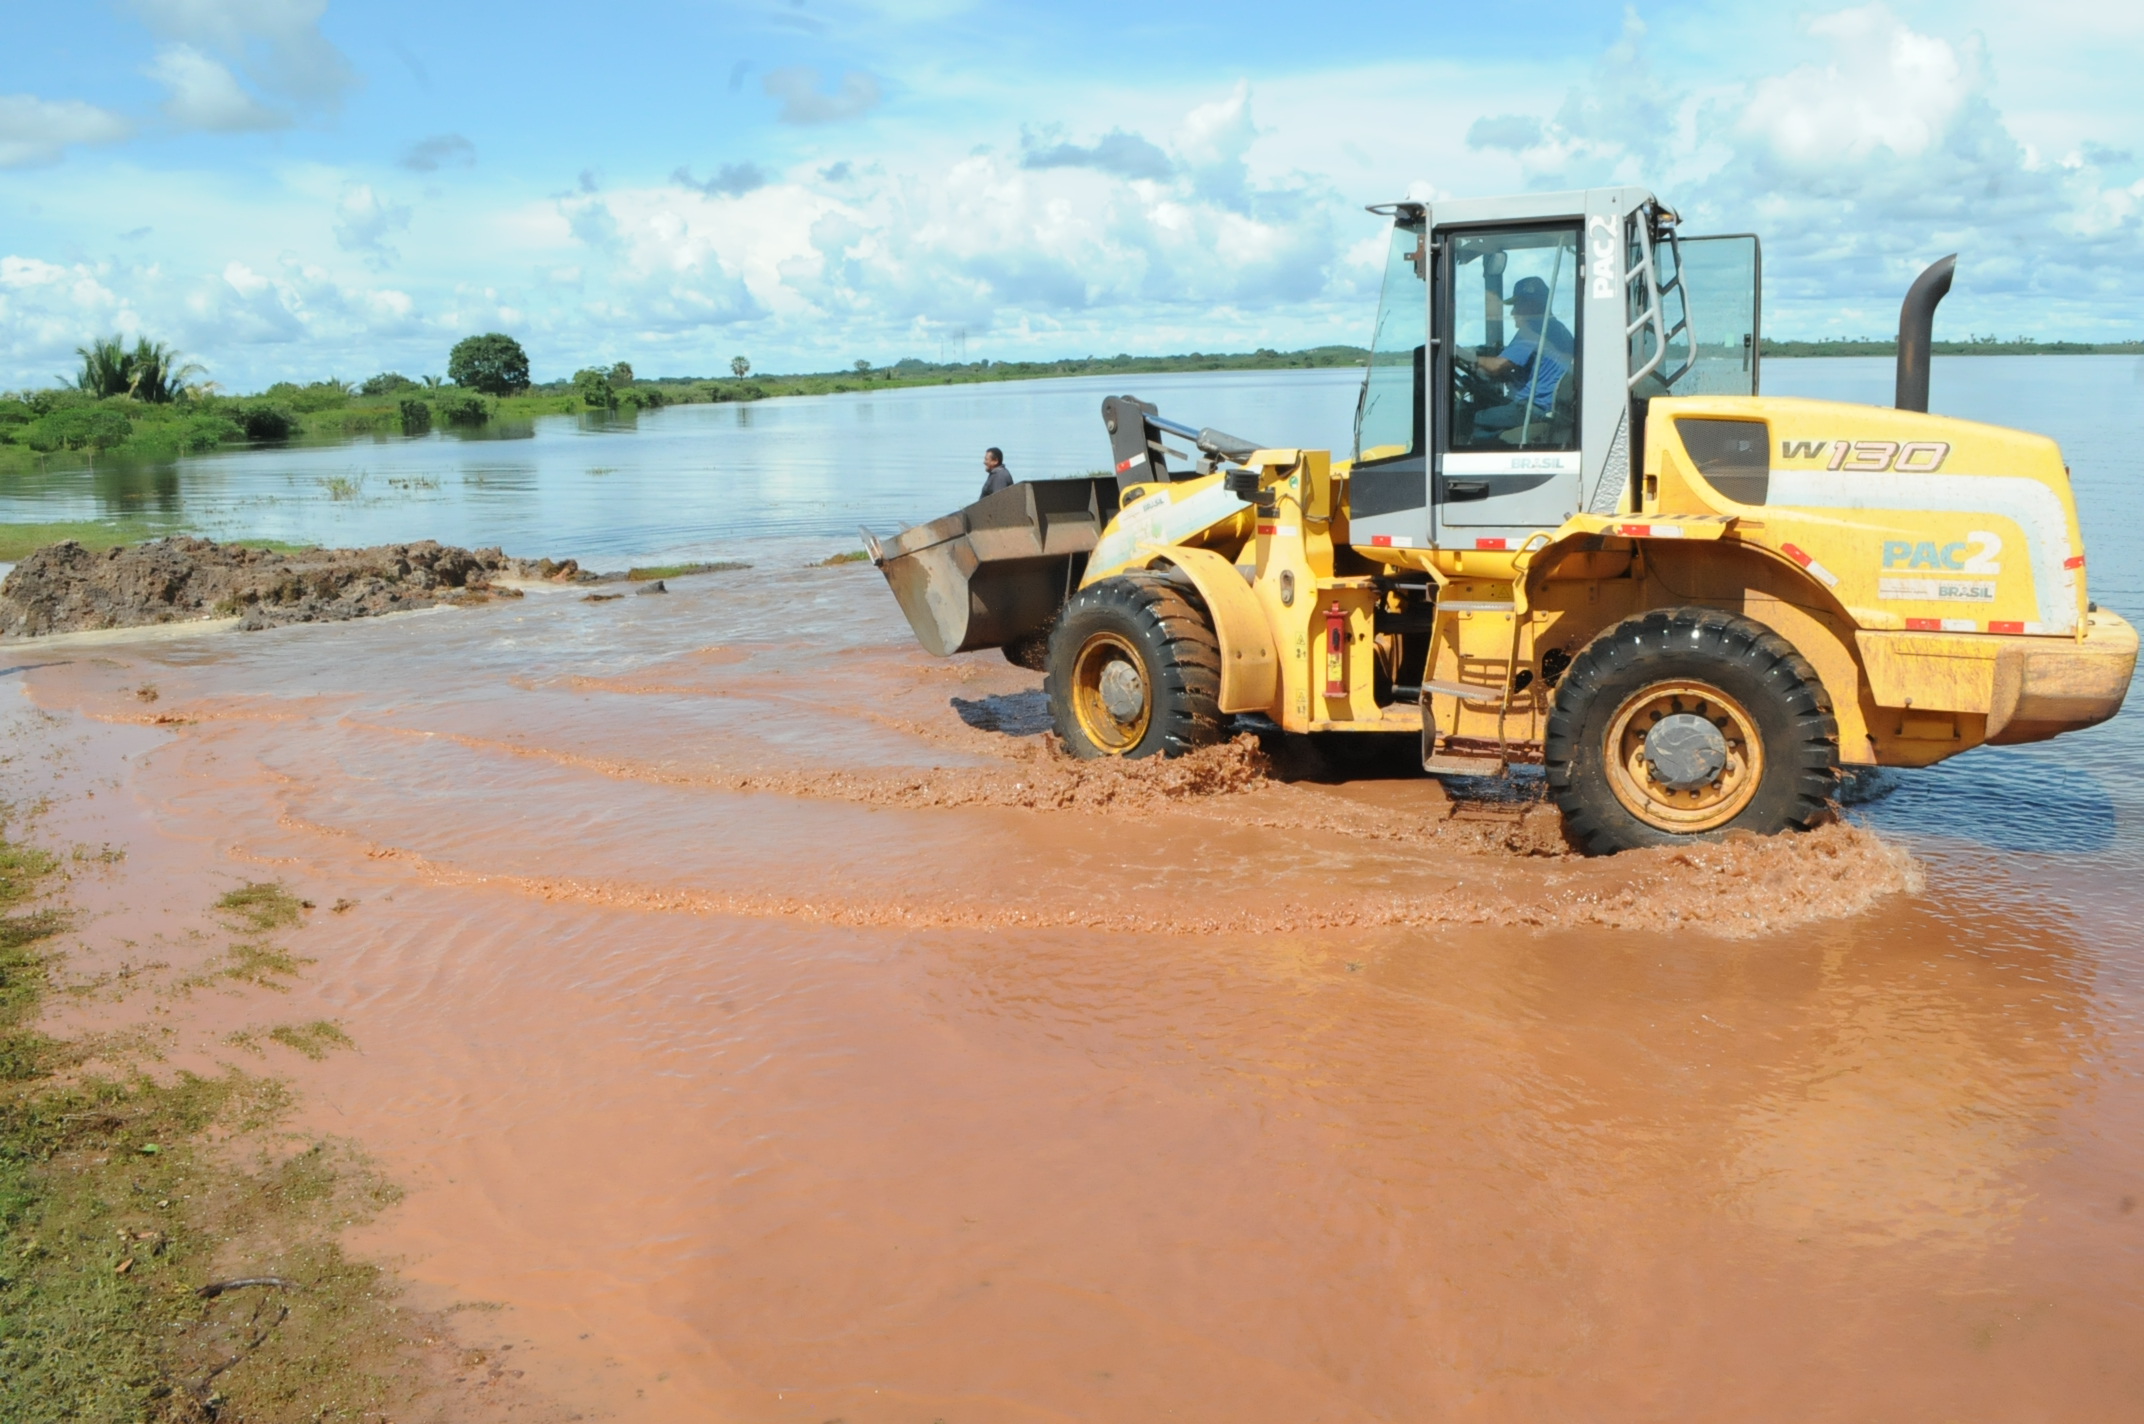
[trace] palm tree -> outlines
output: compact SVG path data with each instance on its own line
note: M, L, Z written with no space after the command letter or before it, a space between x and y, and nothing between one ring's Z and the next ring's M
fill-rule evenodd
M93 340L89 346L76 349L83 366L74 384L81 390L100 398L125 395L149 403L168 403L195 390L206 370L197 363L183 362L179 353L167 344L140 337L132 351L126 349L122 337L115 336Z
M82 361L82 369L75 382L79 389L99 398L130 394L134 380L133 357L125 348L121 336L94 339L89 346L76 349Z
M140 339L131 355L134 367L133 382L129 391L136 399L151 403L167 403L194 392L200 384L197 378L207 373L199 363L182 361L178 352L164 343L151 341L145 337Z

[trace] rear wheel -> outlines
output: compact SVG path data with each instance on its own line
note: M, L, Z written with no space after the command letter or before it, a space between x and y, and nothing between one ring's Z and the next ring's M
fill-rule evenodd
M1069 749L1078 757L1178 755L1220 739L1222 720L1218 705L1220 655L1214 632L1189 587L1155 573L1133 573L1110 578L1080 591L1067 603L1049 637L1045 686L1055 727Z
M1544 751L1547 780L1573 842L1591 855L1712 838L1732 829L1767 834L1812 827L1828 817L1838 775L1837 727L1824 687L1812 666L1783 638L1749 619L1715 610L1682 609L1635 616L1604 632L1582 651L1558 684Z

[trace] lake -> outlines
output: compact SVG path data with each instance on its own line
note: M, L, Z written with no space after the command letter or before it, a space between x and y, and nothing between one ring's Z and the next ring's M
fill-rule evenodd
M733 555L765 541L853 547L858 524L888 529L943 513L975 497L983 447L1000 445L1018 478L1080 475L1110 462L1099 410L1104 395L1134 392L1175 418L1269 443L1348 450L1359 371L1335 370L1183 373L914 388L736 404L679 406L624 419L559 416L482 432L224 452L149 467L122 463L19 479L0 492L0 523L141 516L208 533L351 545L431 538L529 556L572 556L597 567L658 558ZM2138 588L2134 493L2144 457L2135 438L2144 362L2132 357L1937 358L1931 399L1936 410L2041 431L2061 440L2075 470L2094 562L2094 582L2117 607ZM1768 393L1888 403L1892 363L1874 359L1771 360L1763 372Z

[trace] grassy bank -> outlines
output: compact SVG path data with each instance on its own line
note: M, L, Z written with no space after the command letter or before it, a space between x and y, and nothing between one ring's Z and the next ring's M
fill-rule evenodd
M53 993L99 992L99 985L60 985L51 943L69 928L69 910L57 900L68 873L56 858L15 839L0 841L0 1266L0 1418L30 1424L52 1421L352 1420L399 1415L429 1390L422 1331L438 1326L395 1305L393 1282L376 1267L344 1255L334 1234L395 1198L349 1149L325 1140L297 1144L281 1127L291 1102L275 1079L231 1070L214 1077L107 1066L126 1057L113 1043L57 1040L39 1029L40 1008ZM278 885L262 884L230 893L215 908L230 940L223 956L180 994L222 985L284 983L306 963L293 947L309 908ZM331 1024L284 1026L267 1037L312 1052L331 1051L349 1041Z
M563 413L610 417L676 404L737 402L928 385L973 384L1095 374L1351 367L1367 358L1361 348L1339 346L1297 351L1140 357L1127 355L1042 362L929 363L911 359L883 369L863 366L835 372L712 378L669 377L604 387L605 404L592 408L587 395L566 381L500 397L452 387L375 380L372 395L338 380L278 384L254 396L197 395L158 405L120 396L97 399L77 391L58 389L0 397L0 475L82 467L100 460L162 461L229 448L424 434L436 430L477 431Z
M372 394L338 380L278 384L253 396L198 395L161 405L58 389L0 397L0 475L82 467L102 459L160 461L227 448L425 434L440 429L470 432L564 414L615 417L675 404L740 402L931 385L963 385L1083 376L1360 367L1369 355L1362 347L1335 345L1298 350L1146 356L1126 354L1045 361L928 362L911 358L881 369L862 362L840 371L731 377L665 377L601 386L601 405L571 382L555 382L505 396L381 377L365 384ZM2092 343L1983 339L1934 342L1938 355L2144 354L2144 342ZM1891 356L1893 339L1797 341L1766 338L1762 350L1769 357Z
M133 520L112 521L66 521L47 523L0 523L0 562L18 562L39 547L72 540L95 552L186 532L176 527ZM305 546L269 539L221 539L217 542L231 546L293 552Z

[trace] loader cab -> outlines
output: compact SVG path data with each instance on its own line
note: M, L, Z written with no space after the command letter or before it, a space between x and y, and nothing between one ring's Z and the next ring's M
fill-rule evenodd
M1682 239L1675 216L1638 187L1375 208L1393 218L1378 317L1358 409L1351 491L1351 541L1360 549L1515 547L1534 531L1556 528L1577 512L1616 513L1627 507L1633 462L1642 456L1646 404L1655 394L1756 394L1759 357L1759 250L1753 235Z

